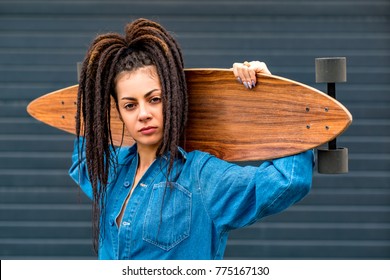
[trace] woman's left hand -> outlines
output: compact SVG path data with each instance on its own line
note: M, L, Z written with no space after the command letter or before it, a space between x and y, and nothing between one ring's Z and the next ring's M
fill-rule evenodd
M270 74L272 73L268 70L268 69L267 65L263 62L258 61L254 61L248 62L247 61L243 63L234 63L233 66L233 72L237 80L241 83L248 89L249 89L253 88L256 84L257 77L256 76L257 73Z

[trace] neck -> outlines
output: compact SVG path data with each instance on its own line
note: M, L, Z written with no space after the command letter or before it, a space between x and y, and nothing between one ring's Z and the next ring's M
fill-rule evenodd
M138 172L139 170L142 174L145 170L146 171L156 158L156 156L157 148L143 147L137 147L138 154L139 158L138 167Z

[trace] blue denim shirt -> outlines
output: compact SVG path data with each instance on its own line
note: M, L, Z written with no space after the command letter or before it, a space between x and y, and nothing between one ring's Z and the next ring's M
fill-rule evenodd
M312 180L313 152L309 151L301 154L265 162L259 167L248 166L242 167L219 159L209 154L200 151L186 152L180 149L183 160L177 160L172 174L178 174L177 178L170 186L166 184L166 173L167 160L165 156L156 159L138 183L129 200L120 225L115 223L132 185L138 163L137 149L135 145L131 147L121 147L117 153L119 166L111 174L107 192L107 201L104 222L104 233L98 252L99 259L222 259L225 249L229 232L234 229L245 227L268 215L280 212L303 198L310 189ZM84 158L79 162L77 139L73 155L73 164L69 172L71 176L92 200L92 190L88 177Z

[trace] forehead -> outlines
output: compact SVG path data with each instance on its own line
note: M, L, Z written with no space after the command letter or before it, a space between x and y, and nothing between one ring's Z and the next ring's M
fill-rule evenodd
M116 86L115 86L118 97L123 94L138 93L142 94L151 90L152 89L161 89L161 86L158 74L155 66L146 66L133 71L126 71L119 73L116 79Z
M138 68L134 70L130 71L123 71L118 74L115 79L115 83L116 83L120 80L126 79L130 79L138 76L142 76L142 78L147 78L147 75L149 79L158 79L159 81L159 76L158 76L156 67L154 66L143 66L145 67Z

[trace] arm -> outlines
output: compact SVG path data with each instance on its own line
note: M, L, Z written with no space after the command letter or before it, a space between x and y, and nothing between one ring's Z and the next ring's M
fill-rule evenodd
M218 229L222 232L248 225L266 216L280 212L302 199L310 191L312 180L312 173L314 161L313 151L311 150L300 154L264 162L261 166L257 167L250 166L242 167L228 163L212 156L206 156L200 161L199 180L199 187L206 210Z
M263 217L280 212L302 199L308 192L311 186L314 157L312 150L307 152L292 156L265 162L260 167L242 167L222 161L212 156L205 156L200 164L199 177L199 185L206 211L217 227L222 231L238 228L248 225ZM247 84L255 78L257 73L271 74L264 62L255 61L248 63L233 63L233 74L242 81L247 88L252 88Z
M77 137L74 141L74 144L72 158L72 164L69 170L69 174L72 179L76 182L87 196L92 200L93 198L93 192L92 185L89 178L87 162L86 158L84 138L80 137L78 141ZM119 169L122 165L118 163L124 161L128 153L126 148L120 149L110 146L111 152L112 161L110 162L109 179L109 183L115 182Z
M73 180L77 183L86 195L92 200L93 198L93 193L92 186L89 179L88 174L85 151L84 146L84 138L80 137L78 141L77 137L74 141L72 157L72 164L69 170L69 174Z

